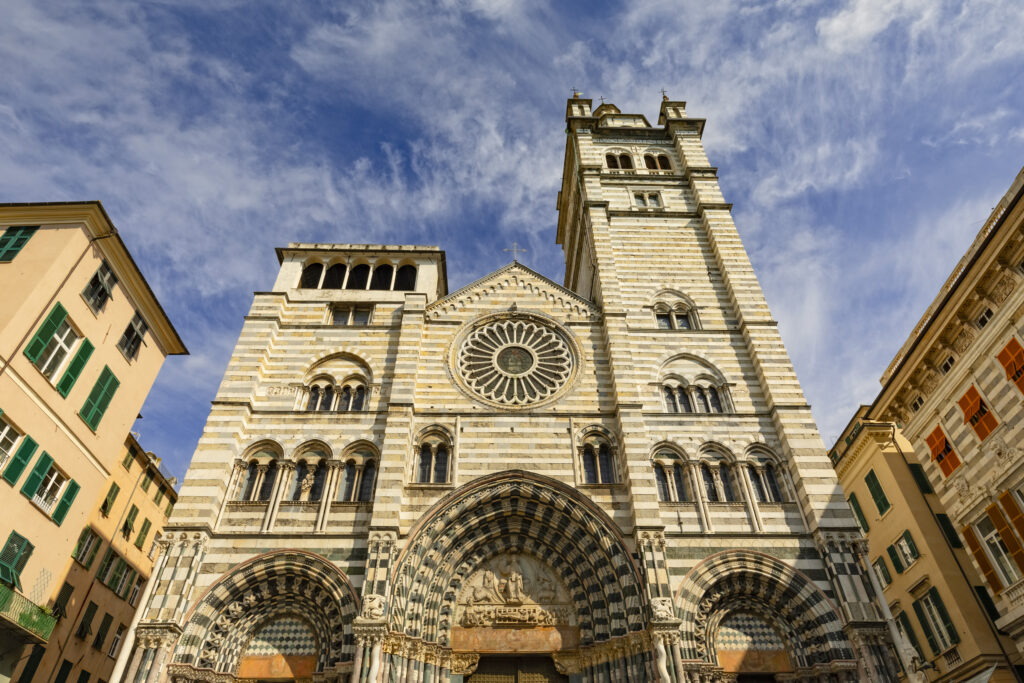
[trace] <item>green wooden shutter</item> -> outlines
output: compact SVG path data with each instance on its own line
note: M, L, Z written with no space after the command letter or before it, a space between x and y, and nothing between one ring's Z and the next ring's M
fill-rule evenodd
M17 482L38 446L37 442L29 436L25 434L20 445L12 459L3 473L3 478L13 486Z
M96 649L102 649L105 639L114 618L108 612L104 616L98 629L92 645Z
M138 509L136 505L132 505L123 524L123 528L128 529L134 530L134 523L137 517Z
M103 558L97 572L97 578L101 583L105 583L106 574L108 573L112 558L114 555L113 549L109 547Z
M136 580L138 573L133 568L129 568L128 576L119 597L126 600Z
M0 553L0 580L12 585L21 591L20 575L35 547L26 538L12 530Z
M12 261L37 230L39 226L19 226L7 228L0 237L0 263Z
M67 680L73 668L73 663L65 659L63 660L59 670L54 680L54 683L66 683Z
M52 518L59 527L65 518L80 489L80 485L75 480L71 480L65 488L64 492L53 513Z
M887 585L892 583L892 577L884 558L880 556L876 561L875 565L879 568L882 575Z
M68 582L64 582L60 591L51 608L51 613L55 618L60 619L66 617L66 607L74 590L74 586Z
M920 600L915 600L912 604L920 624L924 632L930 648L935 655L940 654L940 650L925 612Z
M113 396L119 386L119 382L107 365L105 366L82 408L79 413L88 426L95 431Z
M894 545L889 545L886 550L889 556L897 573L903 573L904 569L904 566L897 550Z
M870 529L857 498L855 494L851 493L848 500L849 504L852 509L863 532L867 533Z
M910 470L917 486L923 494L930 494L935 492L928 479L923 467L920 464L914 463L909 465Z
M913 558L916 559L920 557L919 552L908 529L903 533L903 537L908 547Z
M43 451L21 489L22 494L30 498L35 495L43 479L53 463L53 458L45 451Z
M884 515L891 506L873 470L870 470L865 478L865 482L874 500L876 506L880 515Z
M951 642L956 645L960 640L958 633L951 620L943 602L936 588L933 587L928 591L934 603L945 628L950 637Z
M92 632L91 627L92 621L98 608L97 603L90 601L87 606L86 610L77 630L76 635L81 638L87 637Z
M30 656L21 674L18 679L17 683L32 683L33 679L45 652L45 647L41 645L34 645Z
M91 675L88 671L83 669L79 674L78 678L76 683L88 683L89 679Z
M111 511L118 495L120 488L118 482L113 482L110 488L102 506L101 511L104 516L107 516Z
M950 519L946 514L938 513L936 515L940 528L952 548L963 548L963 544Z
M56 387L58 391L63 397L67 397L71 389L77 380L86 363L93 353L94 345L87 339L83 339L73 359L66 369Z
M25 347L24 353L31 362L35 363L42 352L50 341L57 329L67 316L66 309L58 302L41 325L32 339Z
M98 537L94 544L93 544L89 555L84 562L86 569L89 569L102 544L102 542Z
M911 645L912 645L922 659L924 659L924 654L919 641L918 640L906 612L900 612L897 618L902 626L903 631Z
M990 620L994 622L1001 617L1000 616L999 612L986 587L982 585L976 585L972 587L982 604Z
M74 548L72 555L73 557L77 558L85 540L89 537L91 529L87 526L82 530Z
M145 519L135 542L137 548L142 549L147 535L151 526L151 520Z

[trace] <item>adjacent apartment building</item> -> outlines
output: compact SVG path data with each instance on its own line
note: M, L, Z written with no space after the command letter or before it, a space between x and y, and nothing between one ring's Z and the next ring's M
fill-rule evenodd
M970 567L969 552L948 515L940 511L938 496L922 464L917 460L912 447L895 424L865 418L870 406L861 406L830 452L843 488L869 544L868 558L875 575L875 587L882 595L896 634L894 638L908 681L967 681L1016 682L1015 668L1024 660L1009 637L999 632L993 622L999 617L990 590Z
M0 369L0 503L4 511L0 523L0 680L44 680L41 674L20 676L34 657L38 666L45 657L35 645L50 649L57 623L69 618L86 597L73 571L75 550L86 528L93 524L96 503L105 499L113 483L119 483L126 437L167 355L188 353L99 202L73 203L0 205ZM45 680L67 681L72 671L60 671Z

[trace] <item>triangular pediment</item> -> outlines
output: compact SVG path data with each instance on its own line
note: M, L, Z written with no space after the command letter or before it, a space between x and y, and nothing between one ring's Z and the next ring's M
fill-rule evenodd
M541 310L556 316L572 319L591 319L600 315L600 309L591 302L518 262L515 261L427 305L427 317L435 318L467 311L474 312L514 306L526 310Z

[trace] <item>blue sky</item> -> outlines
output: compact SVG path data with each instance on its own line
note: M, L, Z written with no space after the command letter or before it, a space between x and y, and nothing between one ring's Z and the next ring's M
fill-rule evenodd
M876 396L879 376L1024 161L1024 12L1017 0L891 0L621 3L455 0L432 2L265 3L224 0L141 2L4 0L0 38L0 202L101 199L193 354L167 361L136 426L143 442L179 477L186 468L254 291L270 288L277 268L273 247L296 241L438 244L447 251L451 290L505 264L513 239L528 248L523 262L560 282L562 253L554 243L555 205L563 153L565 100L573 86L656 120L662 88L707 122L704 140L826 441L830 444L858 404Z

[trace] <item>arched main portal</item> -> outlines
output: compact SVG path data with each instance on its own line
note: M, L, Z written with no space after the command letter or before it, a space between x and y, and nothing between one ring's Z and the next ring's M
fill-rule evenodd
M650 664L650 647L643 642L648 610L640 573L621 535L608 516L575 490L547 477L522 471L510 471L477 480L446 496L422 517L395 563L388 600L388 624L392 637L430 648L439 648L453 656L488 653L553 653L557 662L573 661L572 667L632 670L640 680ZM444 661L435 667L427 656L422 662L405 648L395 648L385 666L446 676ZM587 659L597 649L602 656ZM614 641L616 648L601 648Z
M837 680L857 680L857 665L835 604L806 576L771 556L748 550L730 550L709 557L692 569L680 586L675 600L677 613L682 620L680 631L683 658L733 674L787 674L801 680L818 680L817 675L837 676Z
M249 679L272 678L307 678L316 673L338 672L350 668L354 647L351 625L358 612L358 598L347 577L323 557L303 551L287 550L265 554L239 566L227 573L206 592L186 617L184 628L169 668L178 680L207 680L210 673Z

